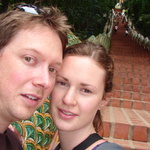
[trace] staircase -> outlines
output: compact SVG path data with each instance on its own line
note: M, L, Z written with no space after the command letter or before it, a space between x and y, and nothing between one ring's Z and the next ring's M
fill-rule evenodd
M125 36L125 30L123 25L120 20L117 33L113 32L112 36L110 54L114 61L115 67L113 96L109 105L102 111L104 126L104 138L111 142L117 143L123 147L127 150L150 150L150 51L144 48L134 41L132 39L130 36Z

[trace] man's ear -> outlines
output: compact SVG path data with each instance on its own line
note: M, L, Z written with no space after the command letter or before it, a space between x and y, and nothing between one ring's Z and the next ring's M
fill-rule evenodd
M108 92L110 93L105 93L102 100L101 101L99 106L99 110L103 109L109 102L111 100L112 94L113 93Z

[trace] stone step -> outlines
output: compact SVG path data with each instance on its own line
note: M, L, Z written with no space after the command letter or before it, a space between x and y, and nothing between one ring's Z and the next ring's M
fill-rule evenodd
M110 142L116 143L120 145L126 149L127 150L150 150L150 142L141 142L129 140L119 139L117 139L105 137L103 138Z
M150 111L140 110L131 109L108 106L100 112L102 112L103 119L104 133L104 135L102 136L107 137L121 139L137 141L144 142L150 142Z
M114 77L114 84L116 85L116 89L120 84L120 89L124 89L125 88L125 90L129 90L129 89L126 89L126 86L123 85L133 86L130 89L131 90L132 88L134 91L134 87L136 91L136 87L140 87L141 85L141 88L137 90L140 90L141 92L143 91L147 93L147 89L150 85L150 73L149 75L150 71L144 71L147 73L138 73L136 72L133 76L133 72L132 74L129 70L127 71L125 72L127 73L120 72L122 73L118 72L118 75L117 72L115 72Z
M112 33L111 42L110 54L114 61L115 68L114 77L114 87L112 99L107 108L102 111L103 120L104 128L104 135L110 142L114 142L119 144L123 146L127 150L150 150L150 57L149 59L150 53L144 47L139 45L139 44L132 40L131 36L124 36L124 26L120 22L117 34ZM103 133L98 133L101 135Z
M117 107L121 108L125 108L132 109L141 110L150 111L150 103L148 102L144 102L140 100L134 100L124 99L116 98L112 98L108 105L109 106ZM145 95L145 100L146 98L150 100L150 97L147 95Z

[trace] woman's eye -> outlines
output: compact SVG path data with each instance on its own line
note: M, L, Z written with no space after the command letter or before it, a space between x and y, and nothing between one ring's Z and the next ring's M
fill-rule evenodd
M91 90L85 89L80 90L86 93L93 93L90 91Z
M67 87L68 86L65 82L61 81L57 81L57 85L58 83L59 85Z
M57 82L61 85L65 86L67 84L61 81Z
M58 71L54 68L49 68L49 71L53 73L54 74L58 73L56 72Z

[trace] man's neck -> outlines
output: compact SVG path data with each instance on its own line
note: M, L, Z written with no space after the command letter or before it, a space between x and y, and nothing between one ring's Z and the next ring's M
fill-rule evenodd
M9 123L5 121L1 118L0 119L0 133L3 134L6 130L10 124L11 123Z

